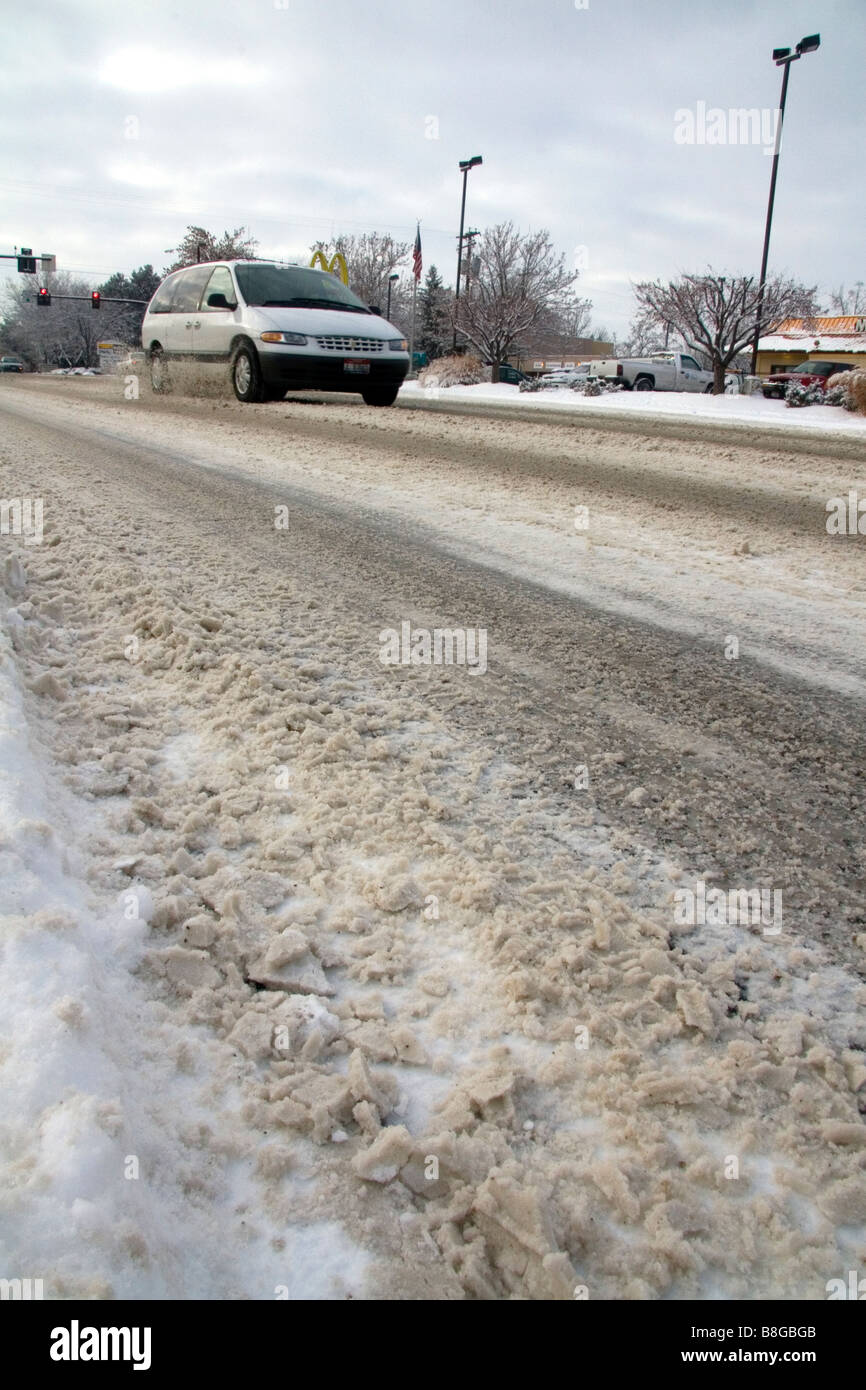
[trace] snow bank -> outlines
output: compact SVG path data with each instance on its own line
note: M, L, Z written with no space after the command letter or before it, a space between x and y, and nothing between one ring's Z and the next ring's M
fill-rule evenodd
M335 1225L323 1221L284 1231L281 1250L272 1247L272 1221L256 1232L258 1212L252 1189L253 1156L202 1093L216 1078L208 1040L175 1024L134 979L148 938L153 899L147 887L132 877L117 899L95 896L85 883L86 856L74 846L100 840L103 818L67 792L44 766L38 739L28 728L32 700L22 688L13 650L39 647L40 635L22 565L6 561L7 593L0 589L0 1031L0 1165L0 1278L42 1279L45 1298L309 1298L334 1296L335 1287L359 1287L367 1259ZM223 1128L224 1162L218 1165L202 1146L202 1135ZM224 1077L220 1091L227 1116L243 1102Z
M617 392L590 398L566 388L521 393L518 387L502 383L485 383L472 386L424 387L417 381L408 381L401 387L400 400L463 401L535 409L573 412L594 416L652 419L672 418L699 419L716 423L744 423L780 430L804 427L829 433L860 434L866 439L866 420L836 407L818 405L799 411L788 410L783 401L769 400L762 395L713 395L672 392Z

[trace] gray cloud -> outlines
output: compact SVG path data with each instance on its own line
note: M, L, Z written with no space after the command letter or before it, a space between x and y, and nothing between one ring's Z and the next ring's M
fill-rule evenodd
M820 28L823 46L792 69L772 254L772 266L824 287L863 277L861 152L865 121L860 96L866 17L861 0L791 1L783 8L737 1L716 9L694 0L591 0L585 10L568 0L449 0L413 7L396 0L359 5L348 0L194 4L159 1L137 10L91 0L45 6L8 30L0 63L7 100L0 124L4 156L0 240L58 254L58 264L98 278L146 261L162 267L188 222L252 228L265 254L300 255L315 237L376 227L410 240L421 217L425 259L453 279L460 189L457 159L482 152L485 165L470 174L468 220L478 227L510 217L523 227L546 225L565 254L583 256L582 290L595 301L595 319L622 330L631 314L630 279L704 267L757 271L771 162L759 146L675 144L674 115L678 109L776 107L780 79L769 52Z

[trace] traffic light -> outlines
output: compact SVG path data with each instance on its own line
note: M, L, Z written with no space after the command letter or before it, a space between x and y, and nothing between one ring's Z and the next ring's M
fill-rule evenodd
M36 259L32 253L32 249L22 247L21 252L18 256L17 263L19 273L23 273L36 274Z
M101 306L101 293L98 291L93 291L91 297L92 310L99 310Z
M51 304L51 294L47 288L42 287L38 290L36 302L38 306L49 307Z

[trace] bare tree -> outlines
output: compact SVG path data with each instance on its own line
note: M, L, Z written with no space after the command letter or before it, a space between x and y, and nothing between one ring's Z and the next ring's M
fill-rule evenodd
M841 284L837 290L832 292L830 297L832 309L839 315L859 315L866 312L866 285L861 281L857 281L850 290Z
M203 262L250 259L254 258L259 244L256 238L252 237L246 228L237 228L231 232L226 229L220 237L204 228L190 225L176 251L177 259L163 271L164 276L187 265Z
M753 340L760 307L759 282L754 277L720 277L711 271L703 275L684 275L673 282L639 282L634 289L640 313L661 328L668 326L678 334L685 343L707 356L714 374L713 394L724 393L726 369ZM814 317L816 287L807 288L792 280L777 276L765 282L760 318L765 331L770 332L788 317Z
M457 302L455 326L491 365L491 381L498 382L500 365L517 343L538 326L546 316L578 313L572 290L578 273L567 270L564 255L557 255L546 229L522 236L510 221L485 230L480 240L478 274L473 277L469 293Z
M615 349L618 356L642 356L664 349L669 335L669 325L660 324L652 312L642 309L634 316L628 330L628 336L623 340L616 340Z
M94 313L91 306L91 286L63 271L39 277L24 276L7 287L3 308L2 339L34 367L57 366L93 366L98 362L97 344L104 335L108 326L102 312ZM52 302L49 307L39 306L36 295L40 284L51 292ZM78 299L64 299L68 294Z
M388 277L407 265L411 248L409 243L396 241L391 236L373 231L359 235L340 236L333 240L316 242L311 248L311 255L320 250L329 261L336 251L345 257L349 276L349 286L366 304L379 306L384 312L387 299ZM392 293L392 312L405 312L402 302L406 290L399 284Z
M591 301L579 298L575 295L568 294L543 311L535 328L537 334L547 333L567 341L590 336L590 325L593 305Z

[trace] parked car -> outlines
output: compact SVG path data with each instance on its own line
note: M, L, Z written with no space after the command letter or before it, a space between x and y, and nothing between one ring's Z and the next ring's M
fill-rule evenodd
M530 379L526 374L509 364L500 364L499 371L499 382L504 383L518 385Z
M762 383L763 395L767 398L784 398L789 385L793 383L800 384L808 388L817 387L820 391L824 390L828 378L835 373L852 370L854 364L847 362L812 361L808 360L789 370L770 374Z
M18 372L20 373L25 371L25 365L20 359L10 356L3 356L0 360L0 372Z
M371 406L392 406L409 368L408 344L399 330L363 302L333 274L306 266L260 261L197 264L168 275L148 305L142 324L142 345L149 360L153 388L157 393L170 389L171 363L192 363L228 371L236 397L243 402L282 399L289 389L356 392Z
M574 368L560 369L544 374L538 378L539 389L571 388L574 384L585 382L589 367L585 364L580 364Z
M665 391L707 392L713 389L713 373L702 368L692 355L676 351L654 353L644 358L628 359L605 359L594 363L594 375L617 379L624 388L640 391L656 390Z

